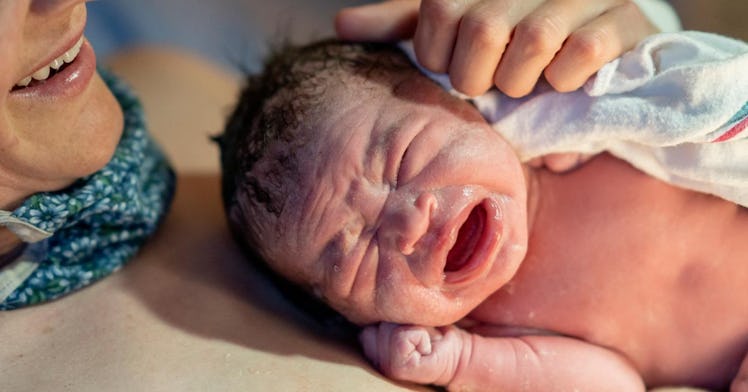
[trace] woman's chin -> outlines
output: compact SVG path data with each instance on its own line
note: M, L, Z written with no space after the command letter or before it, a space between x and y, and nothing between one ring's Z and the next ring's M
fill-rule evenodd
M111 159L121 138L124 127L124 116L121 107L111 92L97 74L93 83L92 97L89 101L89 106L96 106L90 110L92 114L88 116L84 115L80 122L82 126L89 129L81 135L80 140L84 140L88 148L80 150L81 161L79 177L92 174L102 169Z

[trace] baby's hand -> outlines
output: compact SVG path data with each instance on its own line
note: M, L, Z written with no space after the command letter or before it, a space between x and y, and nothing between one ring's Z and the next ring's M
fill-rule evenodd
M391 0L376 4L344 9L337 15L336 28L340 38L351 40L388 41L413 37L416 55L420 64L433 72L448 73L454 89L471 96L481 95L493 85L509 96L520 97L530 93L541 75L558 91L571 91L578 88L603 65L630 49L647 36L657 32L656 28L631 0L597 0L591 1L563 0Z
M578 168L594 156L590 154L574 153L554 153L531 159L528 163L531 167L538 168L546 167L548 169L553 172L560 173L566 172Z
M469 334L453 326L442 327L438 328L415 326L410 326L388 323L381 323L377 325L367 327L360 333L360 340L367 358L386 376L394 379L424 384L447 385L452 379L456 373L463 350L468 349L470 345Z

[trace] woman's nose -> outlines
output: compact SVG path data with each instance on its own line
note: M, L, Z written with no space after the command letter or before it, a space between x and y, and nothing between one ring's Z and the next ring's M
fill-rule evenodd
M415 244L427 233L431 220L431 216L437 205L437 200L433 193L428 192L424 192L416 198L411 208L406 208L401 219L401 225L396 244L399 250L405 255L409 255L413 253L415 249Z

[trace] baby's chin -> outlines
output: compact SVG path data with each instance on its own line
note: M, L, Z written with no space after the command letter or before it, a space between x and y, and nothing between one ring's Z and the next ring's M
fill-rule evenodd
M449 304L443 299L436 301L419 301L415 299L408 299L400 303L392 304L382 307L373 306L339 307L332 304L333 308L349 321L359 326L366 326L386 322L407 325L436 326L442 326L455 323L469 313L471 309L460 309L456 311L455 304Z
M494 285L480 283L476 286L483 287L482 295L476 296L463 297L456 293L447 293L435 291L433 297L441 297L422 301L415 299L405 300L398 304L394 304L383 309L377 309L370 312L365 312L361 309L337 309L345 318L356 325L363 326L386 322L407 325L414 325L438 327L455 324L466 317L476 308L493 294L496 290Z

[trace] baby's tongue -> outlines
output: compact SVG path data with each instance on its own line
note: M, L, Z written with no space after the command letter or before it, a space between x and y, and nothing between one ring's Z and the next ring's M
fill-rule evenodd
M468 262L481 235L485 217L484 210L477 205L472 211L465 222L459 230L457 239L452 249L448 252L445 272L452 272L460 270Z

